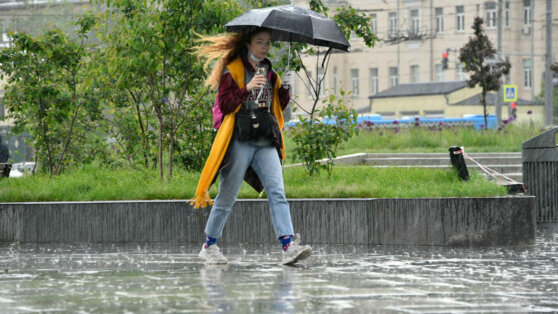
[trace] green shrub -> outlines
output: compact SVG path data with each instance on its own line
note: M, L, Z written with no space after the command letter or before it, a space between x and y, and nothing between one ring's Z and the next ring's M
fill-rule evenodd
M342 98L335 102L335 96L332 96L324 102L325 106L321 110L316 109L317 117L307 117L299 116L299 123L289 132L295 146L292 150L294 159L302 161L306 169L310 175L314 175L319 174L320 170L325 169L331 175L333 163L339 144L350 139L358 130L356 127L356 111L348 108L342 104ZM336 124L327 124L319 122L322 119L335 119ZM328 159L325 163L316 162L322 159Z

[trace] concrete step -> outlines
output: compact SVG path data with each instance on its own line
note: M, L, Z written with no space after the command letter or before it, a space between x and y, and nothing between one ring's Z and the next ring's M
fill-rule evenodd
M449 153L356 153L335 158L334 163L340 165L360 165L383 168L390 167L410 167L439 168L448 169L452 167L449 155ZM487 167L510 178L515 181L522 182L522 163L521 152L501 152L497 153L473 153L468 155L485 167ZM484 173L478 166L470 160L466 159L468 169ZM284 166L287 167L299 166L303 165L299 163ZM326 160L322 160L319 162L326 162Z
M365 153L369 157L449 157L449 152L445 153ZM496 153L488 152L483 153L466 153L474 158L481 157L514 157L521 158L522 154L521 152L494 152Z
M521 182L522 184L523 180L522 173L505 173L504 175L509 178L518 182ZM489 179L492 179L492 177L491 177L487 175L487 177L490 177Z
M443 164L445 159L449 164L450 160L449 153L355 153L357 154L346 155L335 158L334 163L337 164L363 164L367 162L366 160L375 160L379 161L383 159L402 160L408 159L414 162L415 161L421 159L430 159L434 161L439 160L438 164ZM505 164L522 164L521 153L505 153L482 153L468 154L468 155L482 164L496 164L500 163ZM326 162L323 160L319 162Z
M450 157L448 156L439 157L423 156L413 156L409 157L405 156L393 156L387 157L366 157L363 161L364 164L384 165L447 165L451 164ZM500 156L496 157L471 157L482 165L488 164L505 165L521 165L522 161L520 156L520 158L509 156ZM474 163L468 159L465 159L467 164Z
M522 165L482 165L489 168L499 173L507 175L507 173L522 173ZM414 168L421 167L419 168L447 169L453 167L450 165L364 165L367 166L379 168L390 168L394 167L407 168ZM467 164L467 169L477 169L481 171L477 165L473 165Z

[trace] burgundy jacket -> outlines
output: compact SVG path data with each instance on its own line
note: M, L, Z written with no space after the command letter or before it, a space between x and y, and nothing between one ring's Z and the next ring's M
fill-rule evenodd
M233 79L231 74L227 72L221 78L218 89L218 104L224 116L233 112L243 100L247 100L249 93L245 87L240 88ZM263 184L251 166L249 166L243 179L259 193L263 192ZM283 111L290 101L290 91L281 86L278 91L279 101ZM281 156L280 150L281 146L281 140L282 133L275 119L274 129L273 145L277 148L279 156ZM218 170L219 172L230 162L230 145ZM248 61L247 56L243 56L242 59L245 69L255 72L255 68ZM274 86L277 79L277 73L272 70L270 74L271 86ZM271 63L267 58L263 61L268 67L268 69L272 69ZM211 183L214 183L218 175L216 175ZM272 114L273 119L276 118Z
M221 78L218 89L219 101L219 106L223 114L226 115L234 111L240 103L248 98L249 93L246 89L246 84L243 88L239 88L235 81L233 79L231 74L227 72ZM284 110L290 101L290 91L282 87L278 90L279 100L282 110ZM246 55L241 58L245 68L249 71L255 72L256 70L248 60ZM271 75L271 86L274 86L277 79L277 73L272 70ZM266 57L262 62L267 65L269 69L273 69L271 63Z

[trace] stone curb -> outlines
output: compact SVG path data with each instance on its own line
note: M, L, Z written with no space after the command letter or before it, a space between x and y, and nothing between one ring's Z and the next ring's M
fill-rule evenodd
M486 246L531 245L535 243L536 223L535 198L531 196L515 196L511 197L473 198L383 199L289 199L295 232L301 233L304 242L320 244L408 245L461 245ZM0 203L0 242L40 243L200 243L204 241L203 231L210 209L195 210L183 200L164 201L114 201L80 202L6 203ZM220 242L231 243L277 243L266 200L238 200L229 218Z

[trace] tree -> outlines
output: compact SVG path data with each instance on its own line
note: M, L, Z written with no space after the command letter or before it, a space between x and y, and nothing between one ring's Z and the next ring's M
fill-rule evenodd
M114 71L107 60L112 60L116 57L109 54L117 52L101 46L94 54L91 59L89 71L94 79L94 84L98 85L102 95L102 103L106 125L107 136L114 140L115 149L112 150L133 167L137 163L141 163L146 168L157 166L157 149L155 144L157 140L157 127L150 104L147 98L145 89L133 74L124 75ZM101 38L106 34L102 30L96 34Z
M40 163L45 165L51 175L58 175L71 158L78 162L82 159L96 154L85 151L89 148L93 150L102 149L97 145L85 145L86 142L93 143L96 139L76 136L76 133L91 135L100 116L96 91L86 85L87 78L83 65L87 60L89 52L85 43L89 32L95 23L95 18L91 15L85 15L76 22L79 27L75 39L70 39L64 32L57 28L49 29L42 35L36 37L23 33L9 33L12 39L10 47L0 49L0 69L7 77L7 85L4 100L10 117L14 119L15 125L13 129L16 134L28 131L36 151L36 157Z
M202 88L205 75L203 64L191 51L198 34L212 33L220 31L220 26L240 13L239 4L232 0L221 1L217 0L204 1L200 0L185 1L181 0L152 0L140 1L118 0L111 1L101 0L109 7L105 16L107 27L102 38L106 40L108 65L109 70L126 89L141 91L155 115L158 125L158 163L161 180L164 180L163 160L165 144L168 149L168 179L172 178L174 151L177 146L177 136L184 127L190 128L200 122L200 108L204 108L206 114L201 118L210 121L211 106L206 103L209 90ZM203 128L206 138L210 138L211 128Z
M355 130L357 113L344 104L342 99L336 99L335 95L322 100L323 91L323 80L325 79L331 54L328 49L297 43L291 45L291 54L285 54L281 59L280 67L286 67L288 57L291 61L290 66L300 76L306 77L301 81L308 82L307 87L311 94L313 102L309 110L300 106L293 100L297 107L292 110L301 109L307 116L299 115L299 122L292 131L296 147L294 151L295 158L303 161L309 174L319 174L320 169L325 169L331 175L333 161L335 157L338 144L349 139L354 134ZM343 5L336 9L336 13L332 18L338 25L348 40L353 32L369 47L373 46L376 40L370 24L370 17L349 6ZM309 8L328 17L329 8L321 0L309 0ZM303 56L316 56L316 68L312 76L303 61ZM336 119L335 123L326 124L320 123L320 119ZM325 164L321 164L317 161L324 159L328 160ZM320 102L324 105L318 108ZM320 68L322 76L318 74Z
M485 129L488 129L487 119L486 96L487 92L492 91L497 91L500 87L500 78L504 75L509 74L511 63L507 60L499 61L492 63L488 63L486 59L493 59L497 51L496 50L483 29L483 19L477 16L472 27L474 31L474 37L470 37L468 43L461 48L459 59L464 65L464 72L472 72L471 76L467 83L470 88L480 85L482 89L481 102L483 106L484 113Z
M331 54L327 48L312 46L305 44L296 43L291 45L291 55L286 54L282 57L280 65L286 66L289 57L291 69L298 73L302 70L302 77L298 74L300 78L304 77L309 84L307 87L311 92L313 102L310 110L306 110L300 106L297 107L310 116L311 121L319 110L317 105L321 100L323 81L325 79ZM369 47L373 47L376 40L376 37L372 30L370 23L370 17L363 13L360 13L355 9L350 6L343 5L336 9L336 14L331 18L336 22L348 40L353 32ZM329 8L323 4L322 0L310 0L309 5L311 9L327 17L328 16ZM303 56L316 56L316 67L313 78L309 75L309 71L307 67L303 62ZM321 78L318 74L318 67L323 70Z

